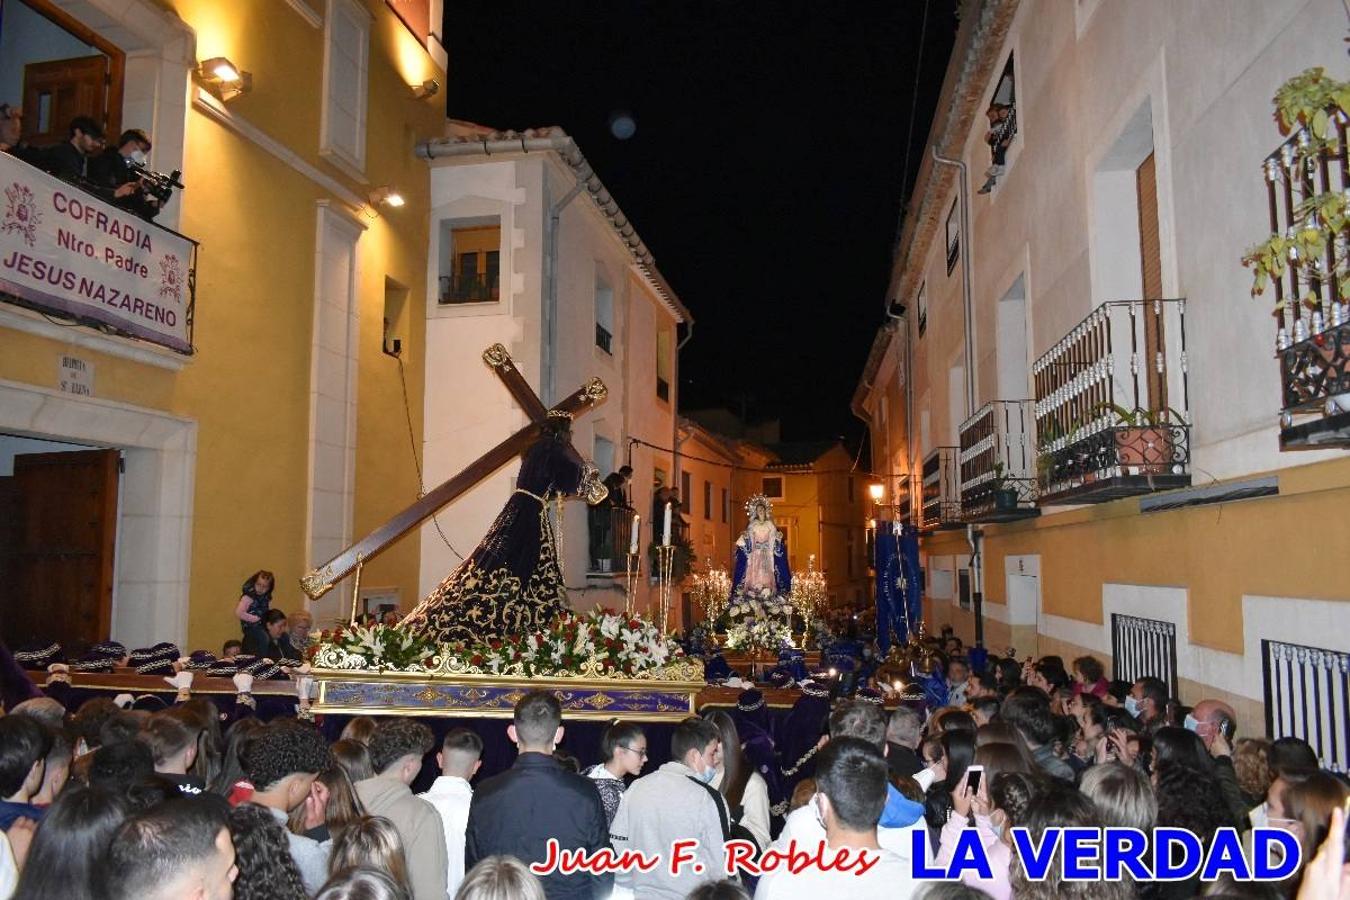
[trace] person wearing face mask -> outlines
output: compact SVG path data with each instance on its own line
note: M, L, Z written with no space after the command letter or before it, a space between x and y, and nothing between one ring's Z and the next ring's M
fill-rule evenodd
M132 165L143 167L148 164L148 154L153 146L145 131L138 129L130 129L122 133L115 147L109 147L99 155L89 160L87 176L90 181L110 195L115 204L145 218L152 218L159 213L159 200L143 191L140 175Z
M721 751L721 733L713 721L691 716L678 723L671 737L671 761L636 781L625 792L609 831L615 852L636 851L661 858L664 863L648 872L632 871L617 873L616 886L631 890L637 900L681 900L702 883L719 879L724 873L725 842L730 833L730 815L720 793L710 785L716 775ZM689 862L680 867L678 874L670 873L669 856L675 841L698 840Z
M1140 732L1150 737L1157 729L1166 726L1166 706L1168 698L1168 688L1161 680L1150 676L1146 676L1135 681L1124 701L1125 710L1140 722Z
M1184 720L1184 727L1198 736L1213 759L1215 776L1219 780L1227 807L1234 820L1246 827L1248 805L1238 782L1232 759L1232 745L1236 738L1236 714L1232 707L1219 700L1206 699L1199 701Z

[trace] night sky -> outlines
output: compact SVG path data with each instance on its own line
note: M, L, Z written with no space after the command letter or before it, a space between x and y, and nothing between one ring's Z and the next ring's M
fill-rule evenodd
M656 257L657 265L696 319L695 335L681 354L681 408L726 406L756 419L781 417L784 439L861 438L862 426L847 410L882 309L904 190L905 156L922 32L924 36L908 176L914 181L957 25L954 0L586 0L580 2L457 0L446 3L445 31L450 59L447 114L505 130L557 124L573 136ZM637 131L625 141L611 135L610 120L620 110L631 112Z

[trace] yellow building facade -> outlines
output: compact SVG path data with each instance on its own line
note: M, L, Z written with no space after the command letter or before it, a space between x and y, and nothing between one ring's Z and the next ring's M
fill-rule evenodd
M154 139L150 168L181 171L183 184L160 219L198 243L191 354L179 354L138 340L67 323L11 303L0 303L0 433L19 451L102 448L119 452L123 467L116 510L116 557L106 596L85 599L110 607L110 636L133 646L164 639L211 649L240 632L233 612L244 578L260 568L277 573L275 607L292 611L308 605L297 586L302 575L418 497L420 487L413 447L421 447L423 313L427 273L428 169L411 148L444 128L443 99L422 85L447 79L436 8L433 32L417 35L382 0L132 0L62 3L63 12L127 54L121 127L143 127ZM407 603L416 597L419 558L416 540L404 540L366 566L365 583L397 587ZM196 69L199 61L222 57L251 74L251 90L230 98ZM350 610L349 587L313 603L317 624L325 625ZM64 391L60 371L64 359L80 360L92 372L87 393ZM401 207L378 202L392 192L403 198ZM54 5L32 1L27 11L42 13Z

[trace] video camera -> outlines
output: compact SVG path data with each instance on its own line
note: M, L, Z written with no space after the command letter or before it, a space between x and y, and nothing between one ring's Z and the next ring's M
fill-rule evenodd
M175 188L181 190L185 187L179 179L181 171L175 170L167 174L153 171L133 160L127 160L128 169L134 173L141 181L144 191L158 200L161 206L168 203L171 198Z

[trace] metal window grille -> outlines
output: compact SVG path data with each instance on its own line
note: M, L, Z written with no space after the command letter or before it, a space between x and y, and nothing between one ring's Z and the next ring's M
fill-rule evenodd
M1132 682L1147 675L1158 678L1168 686L1170 696L1178 696L1176 629L1175 623L1118 613L1112 613L1112 628L1113 675L1116 680Z
M1340 773L1350 772L1350 653L1262 639L1263 680L1267 734L1272 738L1297 737L1310 743L1325 768Z

